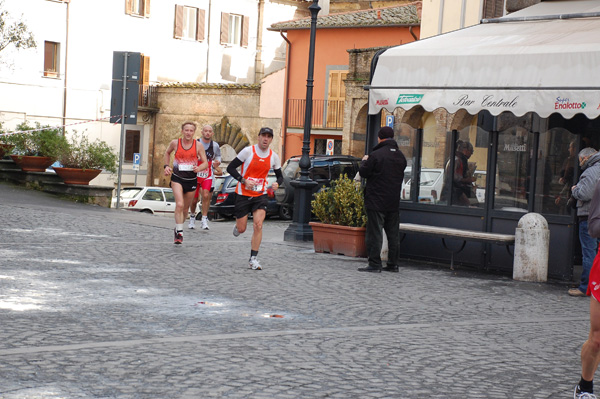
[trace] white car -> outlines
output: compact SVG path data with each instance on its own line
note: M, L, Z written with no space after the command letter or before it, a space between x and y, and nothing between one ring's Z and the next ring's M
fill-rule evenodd
M173 215L175 208L175 199L171 188L157 187L126 187L121 189L120 204L121 209L136 211L154 214L167 215ZM111 208L117 208L117 199L115 195L111 202Z
M419 202L424 203L430 203L434 204L438 202L441 194L443 182L444 169L434 169L422 168L420 174L420 185L418 195ZM402 200L410 200L411 180L411 169L407 167L405 171L405 181L402 186L401 197Z

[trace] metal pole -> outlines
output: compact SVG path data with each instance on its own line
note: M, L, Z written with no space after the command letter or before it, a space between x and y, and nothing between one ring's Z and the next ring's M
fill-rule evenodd
M120 207L121 177L122 175L122 166L124 159L124 151L125 121L126 101L127 79L127 65L129 53L124 53L124 66L123 77L122 100L121 123L120 149L119 156L118 179L117 196L116 206L118 210Z
M314 0L309 8L311 15L310 42L309 52L307 84L304 129L302 155L299 163L300 169L300 178L289 183L295 188L294 195L294 204L293 221L284 233L284 241L313 241L313 235L312 229L309 225L311 214L311 202L313 189L317 186L316 182L310 179L309 175L310 161L309 155L310 149L310 136L312 117L312 98L314 82L313 76L314 68L315 42L317 19L317 15L321 8L318 4L318 0Z

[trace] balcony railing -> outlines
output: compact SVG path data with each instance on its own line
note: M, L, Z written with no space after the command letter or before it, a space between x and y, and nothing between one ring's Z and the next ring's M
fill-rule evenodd
M157 93L157 87L155 86L143 85L139 85L139 92L138 107L158 108Z
M344 109L344 101L336 100L313 100L311 128L339 129L343 129ZM304 124L306 105L306 99L289 99L287 107L287 127L299 128L303 128Z

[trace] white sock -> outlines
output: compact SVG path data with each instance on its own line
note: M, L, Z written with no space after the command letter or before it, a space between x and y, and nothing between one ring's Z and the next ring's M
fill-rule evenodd
M190 212L190 220L195 219L195 214L191 214Z
M207 216L202 216L202 220L206 220L207 222L207 219L208 221Z
M176 224L176 231L183 231L183 224Z

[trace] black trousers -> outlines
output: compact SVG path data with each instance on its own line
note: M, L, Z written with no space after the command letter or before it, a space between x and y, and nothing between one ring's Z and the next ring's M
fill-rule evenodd
M385 230L388 242L388 265L397 265L399 252L399 211L384 211L384 212L367 209L366 212L367 216L366 237L365 236L369 267L382 267L381 254L383 235L382 231Z

